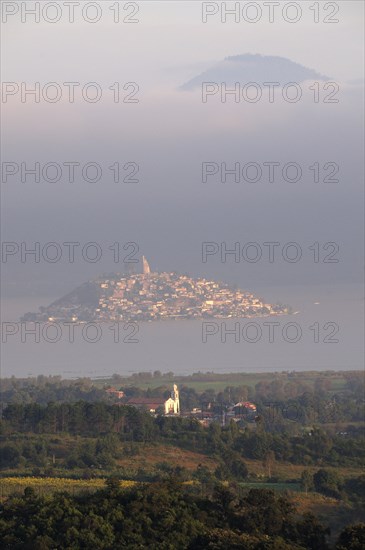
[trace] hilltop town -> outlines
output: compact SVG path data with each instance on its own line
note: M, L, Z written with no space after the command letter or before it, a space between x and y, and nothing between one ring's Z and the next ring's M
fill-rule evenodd
M249 292L230 288L227 284L201 278L195 278L170 272L156 273L152 272L147 261L143 256L143 273L130 275L113 274L85 283L69 294L45 308L41 308L39 313L27 313L21 320L28 321L49 321L86 322L147 321L168 319L233 318L275 315L291 312L287 306L269 304Z

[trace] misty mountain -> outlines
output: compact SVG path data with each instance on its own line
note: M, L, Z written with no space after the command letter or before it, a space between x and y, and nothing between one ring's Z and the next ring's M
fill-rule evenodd
M247 54L229 56L206 71L188 81L179 88L182 90L191 90L199 86L204 82L224 82L227 84L255 82L261 84L265 82L278 82L284 84L290 82L300 83L306 80L329 80L329 77L319 74L315 70L305 67L286 58L277 56L265 56L258 54Z

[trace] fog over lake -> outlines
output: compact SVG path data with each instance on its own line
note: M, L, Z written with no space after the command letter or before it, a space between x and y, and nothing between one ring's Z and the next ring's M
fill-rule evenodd
M281 287L260 292L265 298L272 299L276 296L281 301L288 300L300 312L295 315L234 320L159 321L139 324L139 332L134 337L139 343L122 342L131 331L121 328L119 343L114 343L114 332L109 329L112 324L99 325L101 332L100 340L95 343L84 342L80 328L75 328L75 341L70 344L67 329L60 322L62 337L57 343L48 343L43 336L39 343L34 343L34 336L28 335L25 343L21 343L21 334L10 336L2 348L3 376L22 376L44 374L61 374L64 378L109 376L114 373L127 375L133 372L158 370L185 374L199 371L234 372L267 372L287 370L348 370L361 369L363 323L363 309L359 295L362 289L358 286L333 285L326 287L301 288L288 290ZM289 342L283 338L286 323L294 323L299 326L302 333L297 342ZM217 323L218 333L207 337L206 343L202 343L202 326L204 322ZM240 335L236 344L234 335L227 334L225 343L221 342L222 325L225 321L227 330L234 330L235 323L239 323ZM12 301L4 304L5 310L20 311L21 305ZM270 344L268 322L280 323L274 329L273 338ZM288 326L287 340L296 340L296 332ZM315 322L319 328L319 343L315 342ZM324 329L326 323L336 323L338 330L335 335L333 325ZM254 323L253 327L245 329L246 323ZM261 327L261 334L258 339L257 326ZM326 336L331 340L339 341L325 343ZM29 302L29 308L34 307L34 300ZM55 335L50 331L49 336L50 341ZM90 339L94 338L94 333L90 331Z
M337 25L313 24L311 12L304 9L303 19L296 24L260 22L254 25L201 21L200 2L140 2L140 24L119 26L106 22L94 26L78 20L75 25L23 24L14 17L4 30L8 44L3 61L3 80L16 83L59 82L63 93L60 102L22 100L15 93L3 106L3 161L16 164L20 170L2 181L2 240L20 249L2 259L2 322L16 322L26 312L39 310L83 283L106 273L124 271L125 244L136 243L138 261L144 254L155 272L174 271L238 286L270 301L289 304L298 314L269 320L300 323L304 334L297 343L260 341L222 344L218 334L201 343L201 321L140 323L139 344L112 343L109 330L97 344L87 344L77 337L74 343L22 343L17 334L2 346L2 375L59 374L68 377L156 370L179 372L251 370L348 369L363 368L363 205L364 95L362 26L363 3L339 2L342 17ZM98 82L103 92L102 102L67 101L64 82ZM240 88L239 101L231 94L222 100L222 88L254 79L260 84L262 94L257 102L246 100ZM339 343L313 342L313 324L338 323ZM115 84L138 83L138 103L113 102ZM103 169L99 181L92 182L82 177L82 167L92 161ZM96 242L103 253L97 262L87 261L81 252L85 243ZM46 181L41 170L49 163L58 163L63 172L57 182ZM112 166L119 162L124 176L137 166L137 181L114 181ZM56 243L63 253L58 261L49 261L42 255L48 243ZM287 82L294 82L302 94L296 103L284 98ZM243 258L247 243L252 243L263 252L257 262ZM302 255L296 262L285 258L287 243L295 243ZM201 85L206 78L219 87L203 101ZM31 170L39 162L41 173L40 182L30 174L22 178L21 163ZM216 244L218 252L203 260L202 249L205 242ZM78 243L74 262L68 260L64 243ZM21 242L29 250L40 247L39 261L31 254L21 258ZM264 82L278 81L273 102ZM230 250L239 247L239 262L232 254L222 259L221 250ZM77 163L76 177L71 182L66 164ZM267 243L276 243L275 259L269 259ZM117 262L112 253L117 242L122 254ZM273 181L267 167L274 162L276 169ZM292 170L300 170L296 182Z

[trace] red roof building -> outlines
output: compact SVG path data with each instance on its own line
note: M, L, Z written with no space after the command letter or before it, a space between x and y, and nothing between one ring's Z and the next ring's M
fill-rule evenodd
M125 395L123 391L116 390L114 387L106 389L106 392L111 395L118 398L118 399L122 399L124 396Z
M155 412L160 407L165 407L165 399L157 397L153 398L133 397L128 400L126 404L130 406L133 406L137 408L147 410L150 412Z

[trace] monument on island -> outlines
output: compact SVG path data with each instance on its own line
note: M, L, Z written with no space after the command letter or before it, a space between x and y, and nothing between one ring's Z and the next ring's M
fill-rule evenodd
M145 256L142 256L143 272L144 275L150 274L151 272L149 264Z

